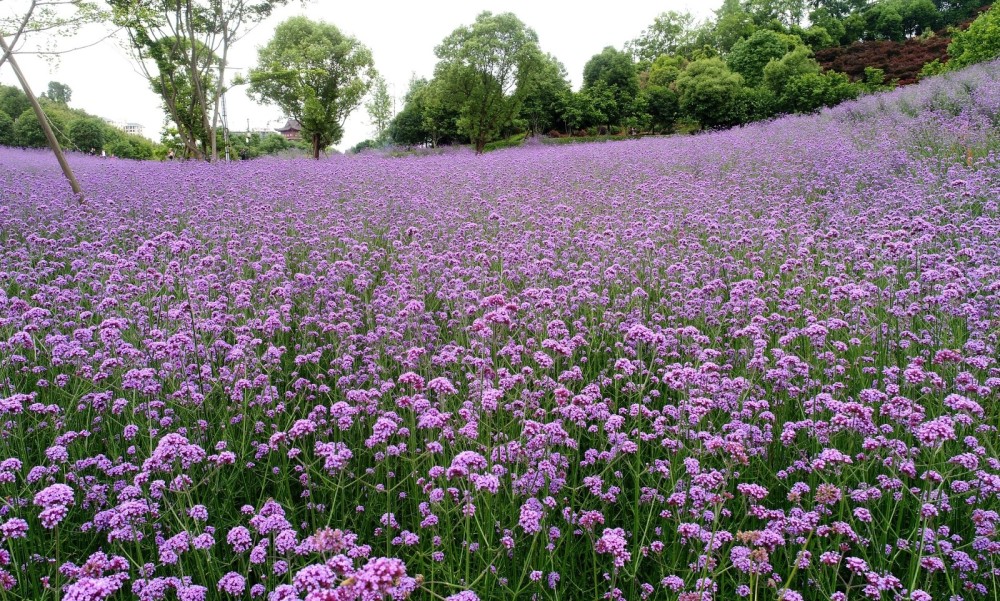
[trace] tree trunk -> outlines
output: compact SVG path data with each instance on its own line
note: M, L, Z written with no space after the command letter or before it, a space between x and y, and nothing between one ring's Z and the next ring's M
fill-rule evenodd
M320 149L320 134L315 132L312 136L313 158L317 160L319 159Z

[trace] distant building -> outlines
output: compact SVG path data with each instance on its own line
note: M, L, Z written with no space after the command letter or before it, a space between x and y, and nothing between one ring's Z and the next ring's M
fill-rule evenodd
M131 122L129 123L124 123L121 128L124 132L128 134L140 136L144 136L144 126L140 124Z
M129 122L104 119L107 123L128 134L140 136L144 136L144 126L141 124L133 122Z
M288 140L299 140L302 127L300 123L296 120L289 118L283 126L275 130Z

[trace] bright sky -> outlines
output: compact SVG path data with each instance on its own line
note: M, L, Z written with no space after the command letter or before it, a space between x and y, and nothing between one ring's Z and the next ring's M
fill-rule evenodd
M436 61L433 48L458 26L471 23L481 11L512 12L537 33L542 51L554 54L566 67L575 89L580 86L584 64L607 45L620 48L650 24L658 14L669 10L690 11L699 19L708 18L722 0L699 1L695 0L616 0L612 2L554 2L550 0L431 0L423 2L393 0L350 2L327 0L293 1L254 28L230 50L230 76L256 64L257 48L268 43L276 25L289 17L303 14L315 20L330 22L371 49L376 67L390 85L390 93L398 98L396 107L399 111L412 74L431 77ZM72 87L71 105L110 120L141 123L148 138L158 139L165 118L157 96L153 94L124 47L122 35L65 55L54 65L30 55L18 56L35 94L42 94L52 79ZM283 116L277 107L259 105L248 98L244 90L236 87L226 94L230 131L246 130L248 120L252 128L277 127ZM373 135L363 104L348 119L340 149L347 148ZM94 26L75 39L61 42L61 48L77 47L96 41L111 30ZM8 64L0 68L0 83L16 85L16 80ZM0 11L10 14L22 3L0 0Z

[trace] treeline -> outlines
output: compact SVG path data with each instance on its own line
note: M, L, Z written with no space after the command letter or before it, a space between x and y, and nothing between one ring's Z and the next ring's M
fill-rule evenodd
M62 146L75 151L94 154L104 153L122 158L137 159L151 159L156 155L157 145L142 136L129 134L99 118L79 109L68 107L73 92L69 86L56 82L50 82L47 91L39 99L43 112ZM48 147L48 142L27 96L17 87L0 85L0 146L14 146L30 148Z
M139 160L164 160L172 150L177 158L191 158L184 143L179 138L176 128L167 126L162 130L159 144L141 136L128 133L101 118L68 105L73 93L70 87L59 82L50 82L47 91L38 100L61 146L76 152ZM0 146L31 148L48 147L47 140L27 97L20 88L0 84ZM232 158L248 159L268 155L288 154L305 155L309 146L299 141L289 140L277 133L263 132L233 132L230 136L230 153ZM220 127L217 134L220 140L225 136Z
M402 109L377 137L358 146L472 144L481 152L491 140L544 133L554 137L635 132L666 133L728 127L784 114L809 112L895 85L880 68L862 67L849 74L820 66L815 53L839 56L835 49L934 38L937 32L954 38L937 48L947 47L948 57L929 56L915 69L929 75L953 67L990 59L1000 54L1000 37L997 10L988 10L977 0L726 0L710 20L698 24L689 13L666 12L621 48L608 47L585 63L581 89L572 91L566 69L556 58L541 51L536 34L513 15L482 13L474 24L457 29L435 49L439 62L431 78L412 78ZM955 27L973 21L966 31Z

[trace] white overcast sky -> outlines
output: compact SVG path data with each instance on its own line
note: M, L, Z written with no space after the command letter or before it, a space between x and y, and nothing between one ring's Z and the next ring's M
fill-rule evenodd
M257 49L269 41L276 25L289 17L302 14L312 19L332 23L370 48L377 68L390 85L390 92L398 98L397 111L412 75L430 77L436 63L434 47L458 26L471 23L481 11L512 12L537 33L542 51L555 55L566 67L574 88L580 87L584 63L607 46L621 48L626 41L635 37L661 13L669 10L690 11L699 19L707 18L722 0L664 0L660 2L637 0L554 2L550 0L476 0L374 1L294 0L254 28L230 50L230 66L245 69L256 64ZM165 118L159 103L121 43L122 36L64 55L54 64L26 54L18 57L36 95L44 92L49 81L56 80L72 87L71 105L110 120L142 123L147 136L157 140ZM252 128L273 127L283 116L278 108L253 103L242 88L235 88L226 95L230 131L245 130L248 120ZM372 136L372 128L362 104L348 120L341 150ZM75 39L59 41L63 49L92 43L112 30L93 25ZM0 14L9 15L24 3L18 0L0 0ZM17 84L8 64L0 68L0 83Z

